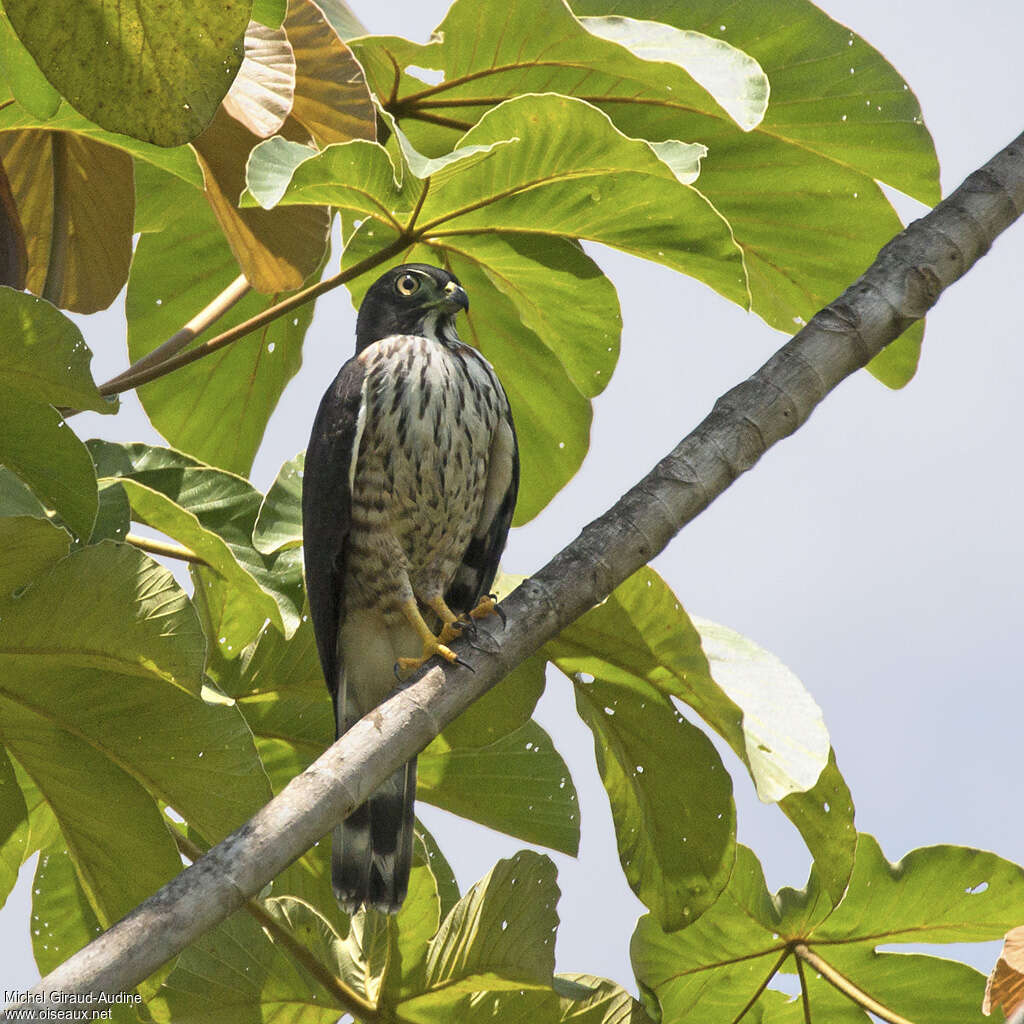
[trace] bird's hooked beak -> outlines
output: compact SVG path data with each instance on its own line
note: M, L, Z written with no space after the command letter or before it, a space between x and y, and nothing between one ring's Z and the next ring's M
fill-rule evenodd
M466 291L454 281L450 281L443 289L443 297L439 300L437 305L453 317L459 310L469 311L469 301Z

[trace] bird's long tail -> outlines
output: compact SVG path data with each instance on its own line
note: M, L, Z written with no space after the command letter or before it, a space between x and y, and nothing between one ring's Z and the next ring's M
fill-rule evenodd
M388 914L398 911L407 890L412 861L416 780L415 758L395 772L335 830L333 839L332 880L335 894L343 909L351 915L363 904ZM398 656L419 651L419 636L403 621L388 622L373 612L359 609L348 613L340 635L340 668L335 700L338 736L345 732L368 711L382 702L395 685L394 668Z
M397 912L406 895L413 855L414 803L416 784L416 760L412 759L385 781L371 797L334 830L332 858L332 881L336 897L346 913L354 914L363 903L386 914Z

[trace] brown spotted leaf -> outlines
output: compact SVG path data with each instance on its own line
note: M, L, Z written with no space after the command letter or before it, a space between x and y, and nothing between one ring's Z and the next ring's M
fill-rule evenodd
M0 155L25 235L28 263L25 287L60 307L85 314L109 307L126 282L131 256L134 204L132 160L126 153L75 133L38 130L25 130L0 133Z
M1002 952L987 981L982 1009L985 1015L991 1014L995 1007L1000 1007L1007 1019L1024 1004L1024 926L1019 926L1006 933Z
M27 271L27 254L24 233L10 184L2 164L0 164L0 284L19 290L24 289Z
M291 0L284 26L295 55L296 73L293 115L303 125L319 146L360 138L373 140L375 136L375 112L361 67L319 7L310 0Z
M322 206L271 210L237 209L237 200L245 186L245 166L250 151L259 142L259 138L222 108L216 114L207 130L192 143L202 167L207 198L242 272L257 291L267 294L295 290L317 268L326 248L330 223L329 209Z

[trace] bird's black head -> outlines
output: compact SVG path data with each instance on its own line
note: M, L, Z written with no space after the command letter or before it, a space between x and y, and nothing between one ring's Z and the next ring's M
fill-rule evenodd
M395 335L415 335L450 341L457 340L454 319L459 310L469 310L468 297L457 279L445 270L425 264L404 264L390 270L379 278L368 290L359 309L356 329L357 353L376 341Z

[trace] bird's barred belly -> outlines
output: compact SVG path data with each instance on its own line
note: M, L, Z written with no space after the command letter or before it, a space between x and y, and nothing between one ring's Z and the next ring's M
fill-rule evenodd
M485 366L471 353L425 338L403 337L376 343L361 354L367 368L364 390L367 414L353 478L351 527L346 558L346 600L349 606L385 608L395 616L401 603L411 595L422 601L444 594L456 574L480 517L487 479L490 448L500 418Z

